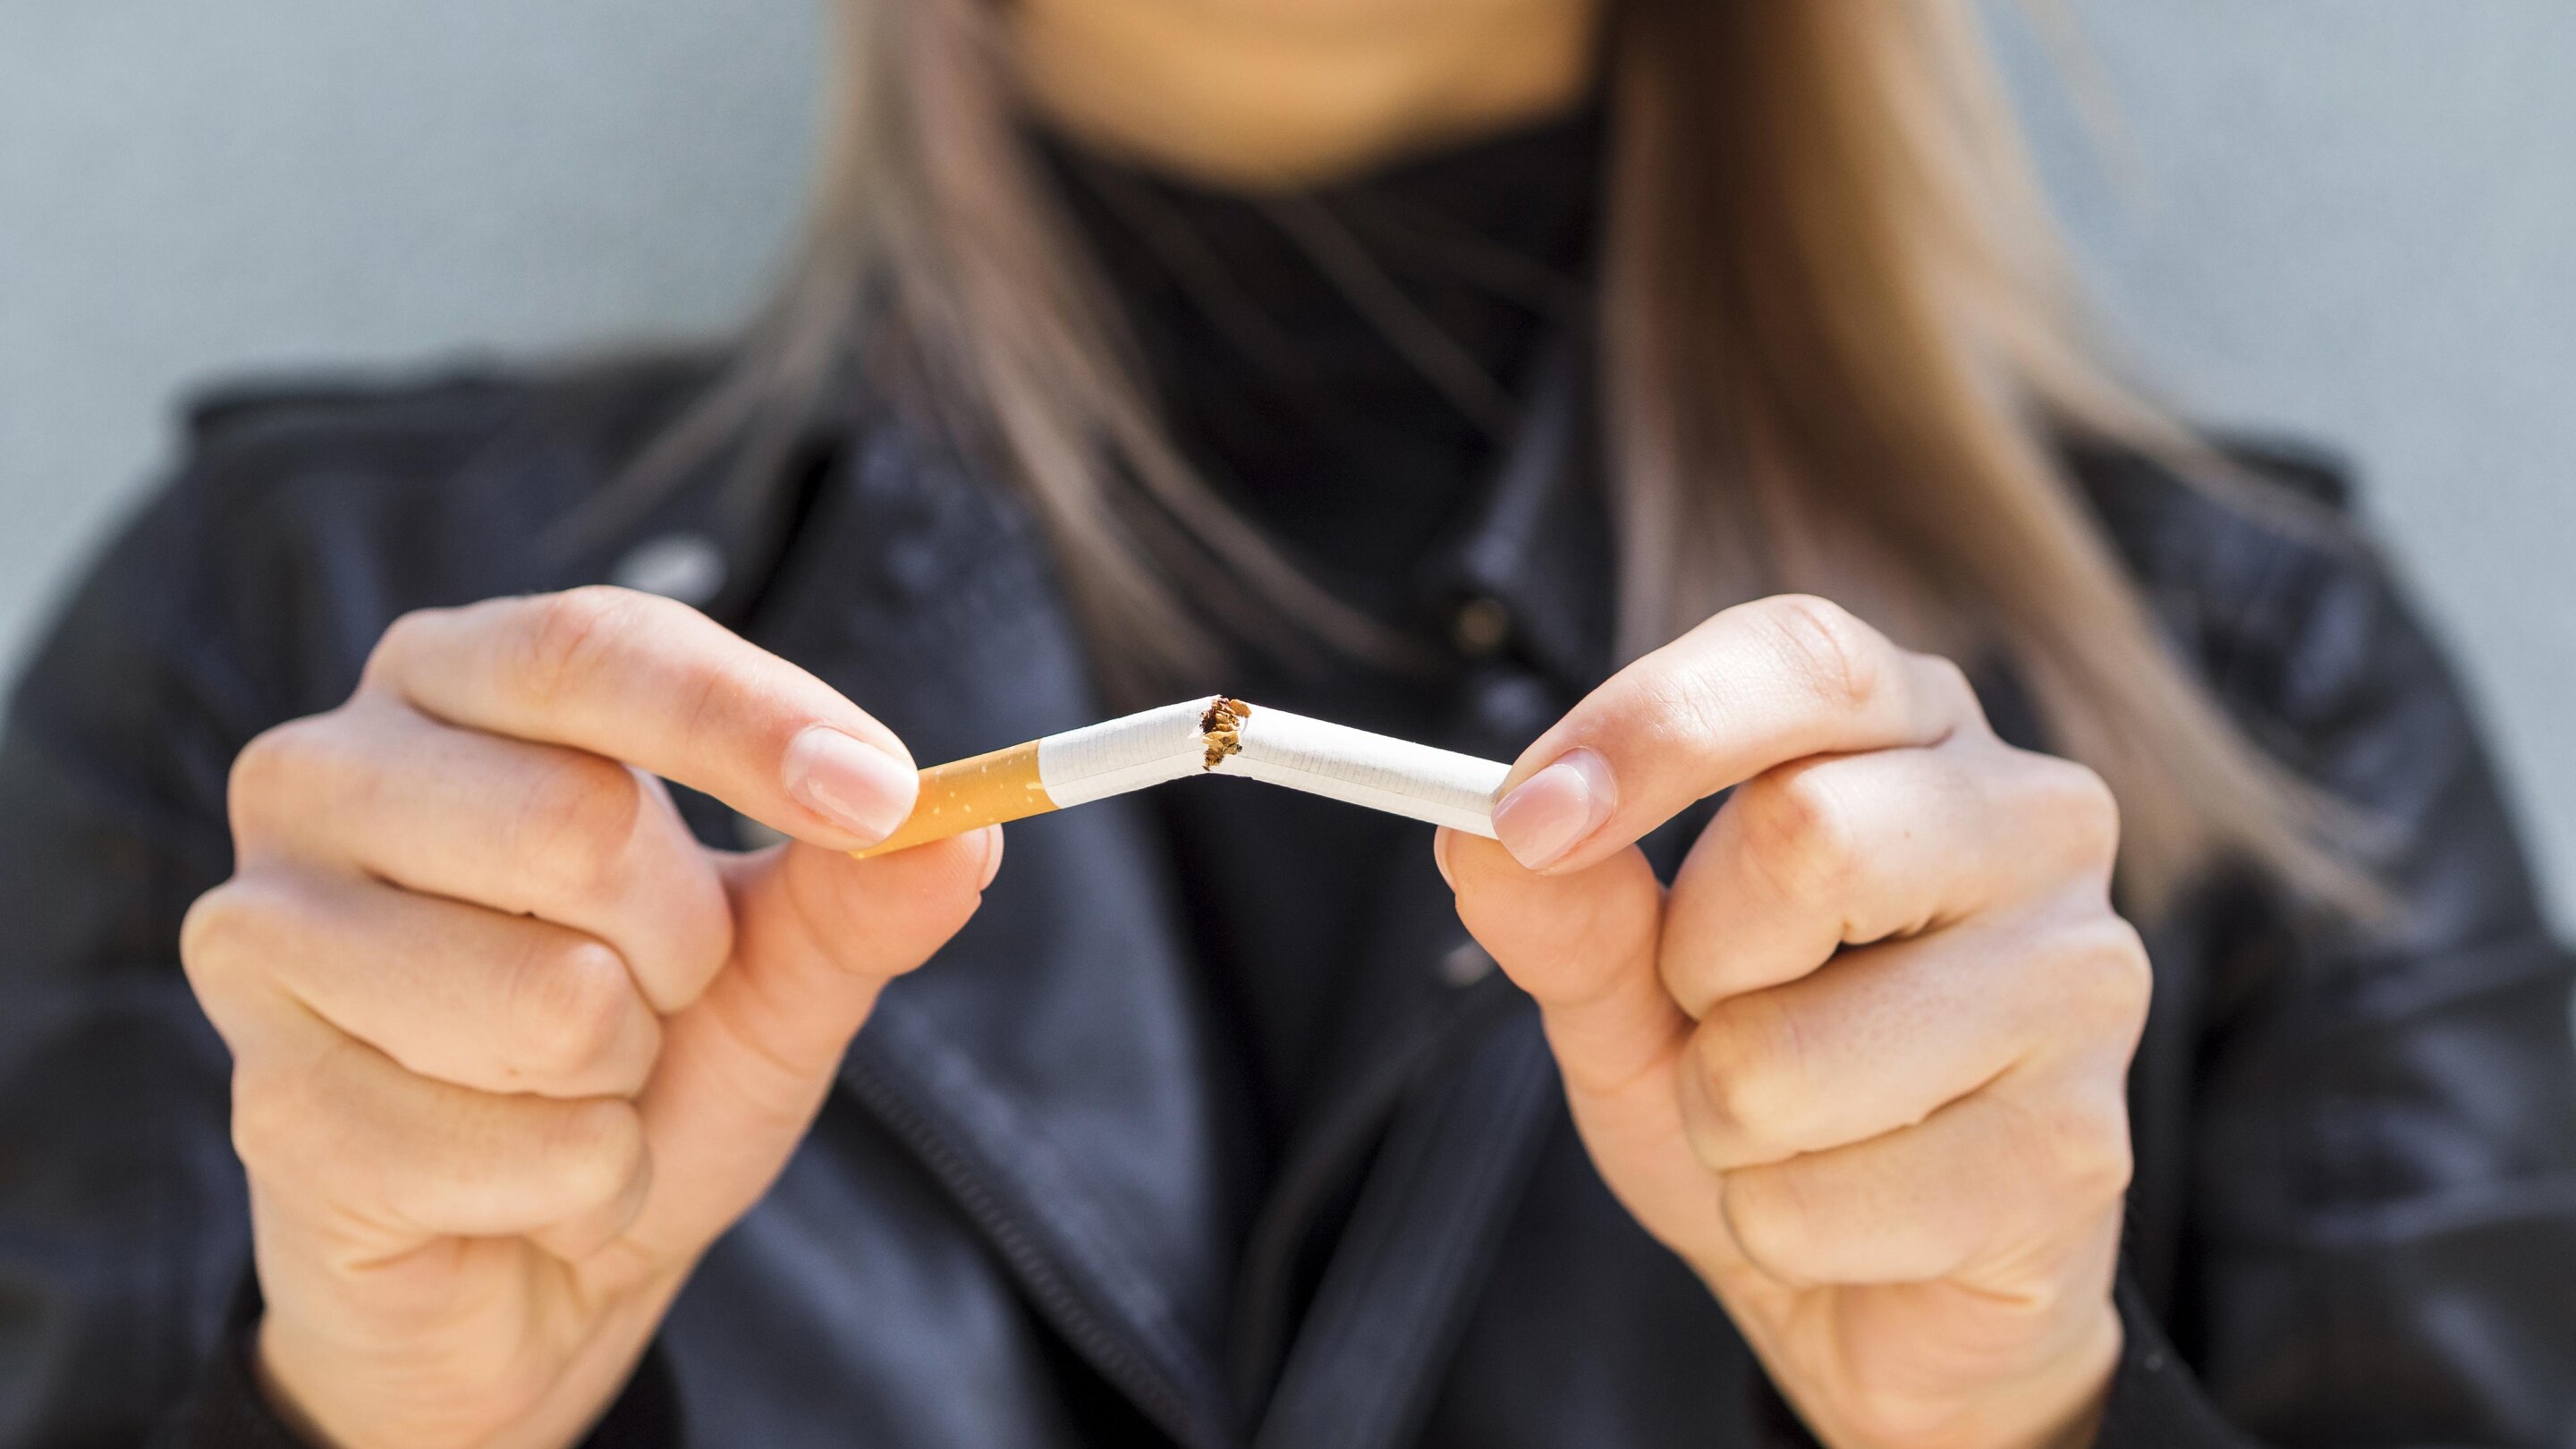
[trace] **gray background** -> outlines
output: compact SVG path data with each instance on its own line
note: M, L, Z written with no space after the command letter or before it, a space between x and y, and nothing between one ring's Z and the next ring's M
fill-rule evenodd
M448 0L433 6L363 0L0 0L0 655L14 654L84 550L166 457L169 399L194 381L245 370L409 367L486 352L521 356L716 329L741 315L771 269L800 200L811 127L817 16L791 0ZM2360 461L2373 510L2485 700L2568 920L2576 893L2576 489L2566 475L2576 459L2576 245L2576 9L2557 0L2074 0L2114 121L2091 136L2017 20L2003 23L2047 171L2104 307L2141 373L2200 417L2331 439Z

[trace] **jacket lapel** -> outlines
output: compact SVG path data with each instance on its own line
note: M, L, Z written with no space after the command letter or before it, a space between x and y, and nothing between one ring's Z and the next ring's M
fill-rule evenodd
M1239 1294L1232 1370L1238 1401L1262 1407L1256 1445L1391 1446L1408 1442L1424 1420L1548 1127L1562 1109L1557 1076L1530 1003L1467 935L1425 849L1412 843L1378 873L1378 896L1322 1072L1323 1087L1254 1234ZM1610 652L1607 524L1589 468L1585 369L1575 348L1560 344L1547 356L1489 498L1444 551L1425 562L1425 583L1436 595L1499 602L1514 621L1512 648L1469 669L1438 744L1508 760L1605 670ZM1300 1259L1339 1203L1350 1203L1318 1274ZM1312 1279L1312 1300L1299 1303L1294 1285Z
M1182 1444L1215 1446L1231 1440L1233 1416L1214 1362L1234 1245L1226 1240L1224 1139L1211 1115L1207 1038L1191 985L1167 855L1134 801L1111 801L1013 826L1009 860L976 918L927 967L892 985L844 1064L846 1088L922 1159L1065 1338ZM924 762L965 756L1091 721L1104 709L1027 518L899 427L882 427L862 437L815 499L751 626L759 642L813 669L887 722Z
M1234 1445L1276 1368L1258 1442L1393 1444L1421 1420L1557 1101L1556 1078L1525 997L1479 962L1425 856L1389 869L1331 1072L1337 1100L1321 1103L1246 1251L1234 1238L1240 1145L1223 1115L1217 1066L1168 851L1142 803L1127 798L1013 825L1010 855L980 914L927 967L892 985L844 1064L845 1088L918 1156L1065 1339L1172 1437L1189 1446ZM771 569L744 632L826 678L897 731L922 761L958 758L1096 720L1107 713L1038 532L1025 512L900 423L857 430ZM1503 543L1569 531L1598 549L1597 502L1577 497L1579 369L1559 366L1506 471L1502 522L1479 527L1456 565L1460 587L1514 595L1543 573ZM1547 687L1514 669L1481 683L1450 744L1506 756L1545 723ZM1522 601L1543 663L1589 673L1607 644L1596 613L1553 596ZM1302 1317L1282 1264L1338 1201L1355 1204Z
M1377 1008L1354 1015L1411 1029L1377 1032L1356 1055L1345 1094L1322 1115L1291 1169L1293 1177L1327 1182L1369 1165L1281 1364L1254 1438L1257 1446L1332 1445L1376 1449L1408 1443L1424 1418L1494 1250L1516 1206L1559 1091L1532 1005L1464 938L1445 890L1394 891L1363 973ZM1283 1193L1264 1224L1287 1238L1313 1209ZM1271 1303L1272 1332L1286 1329L1288 1304ZM1246 1292L1246 1312L1263 1308L1258 1293ZM1259 1352L1264 1339L1248 1334L1247 1350ZM1249 1375L1267 1365L1248 1361L1237 1372Z

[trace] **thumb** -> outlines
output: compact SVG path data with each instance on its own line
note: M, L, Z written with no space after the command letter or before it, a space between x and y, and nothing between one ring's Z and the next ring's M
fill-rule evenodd
M763 1195L818 1112L845 1052L888 981L921 965L970 919L1003 853L1000 829L995 828L868 860L796 842L729 863L727 886L735 914L735 954L698 1000L666 1023L663 1052L640 1104L658 1189L638 1223L633 1238L676 1255L696 1252Z
M1690 1024L1661 982L1656 964L1664 896L1641 852L1631 848L1583 870L1551 876L1526 870L1497 842L1443 829L1435 844L1442 870L1456 892L1461 920L1508 976L1537 1002L1570 1093L1579 1098L1622 1092L1670 1056L1686 1037Z
M1664 894L1641 852L1631 846L1586 869L1542 875L1525 869L1497 842L1443 829L1436 844L1443 871L1455 889L1461 920L1508 976L1537 1002L1577 1129L1605 1183L1647 1231L1692 1262L1722 1257L1713 1180L1688 1149L1680 1115L1677 1072L1693 1025L1662 983L1657 963Z

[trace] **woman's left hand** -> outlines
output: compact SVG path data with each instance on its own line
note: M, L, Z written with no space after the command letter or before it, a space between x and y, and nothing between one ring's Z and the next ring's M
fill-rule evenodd
M1784 596L1728 610L1604 684L1525 753L1495 818L1502 844L1444 831L1437 846L1468 928L1540 1005L1577 1124L1595 1165L1631 1213L1702 1276L1811 1429L1836 1449L1956 1445L1995 1449L2089 1443L2122 1342L2110 1293L2131 1161L2123 1086L2150 995L2146 954L2107 896L2119 825L2111 795L2088 769L2000 743L1955 665L1903 651L1830 602ZM1666 892L1632 842L1694 801L1736 787Z

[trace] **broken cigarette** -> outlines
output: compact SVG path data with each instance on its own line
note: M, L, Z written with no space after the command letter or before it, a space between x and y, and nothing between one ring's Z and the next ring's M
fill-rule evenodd
M885 842L853 854L865 858L1199 774L1238 775L1492 838L1491 810L1509 766L1218 696L1163 707L922 770L914 812Z

